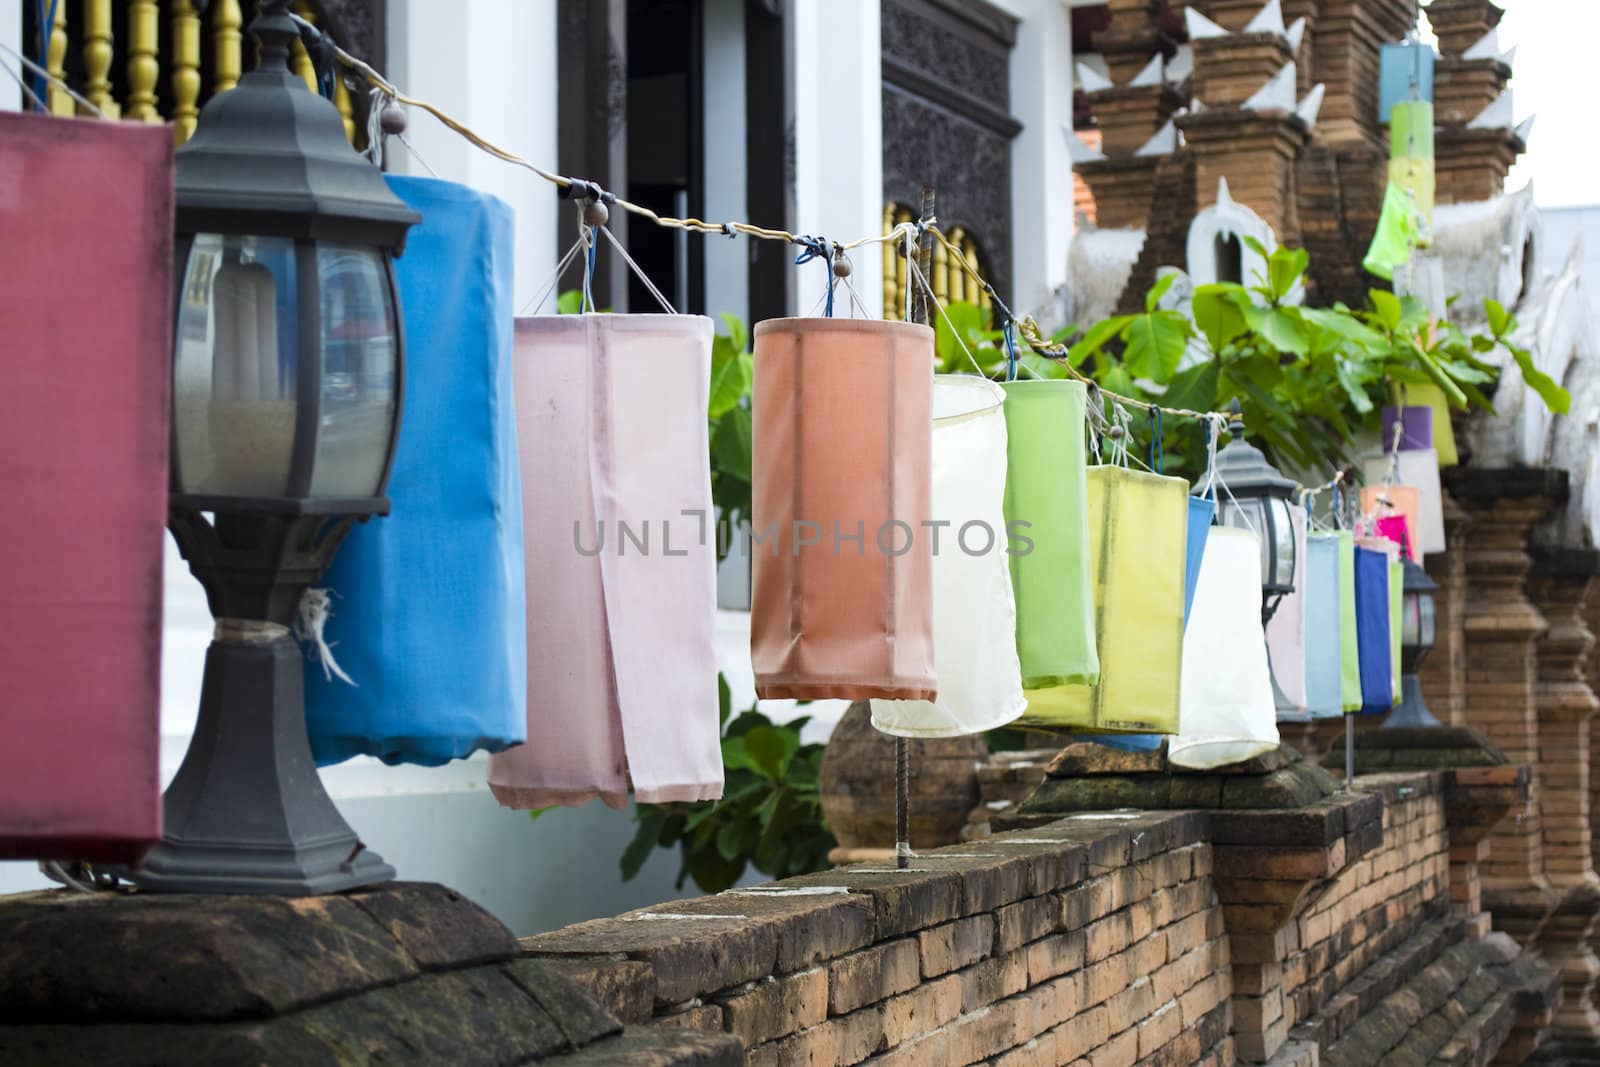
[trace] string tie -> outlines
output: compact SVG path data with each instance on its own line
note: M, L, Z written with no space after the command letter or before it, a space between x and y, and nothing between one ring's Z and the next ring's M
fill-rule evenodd
M355 682L335 661L330 643L326 639L324 632L327 621L331 614L331 598L328 590L320 588L307 588L303 595L298 606L293 632L298 639L312 646L312 651L323 668L326 680L330 681L335 677L352 686L356 686Z
M1016 327L1015 320L1008 315L1004 315L1002 319L1002 336L1005 347L1007 364L1006 380L1009 382L1017 380L1017 360Z
M1150 451L1151 460L1150 465L1157 475L1164 473L1164 446L1162 426L1162 411L1159 405L1152 404L1150 408L1150 415L1153 423Z
M797 265L806 263L816 259L822 259L827 272L826 281L826 301L825 316L832 319L834 313L834 298L835 276L833 270L833 256L832 247L825 238L811 236L801 236L795 241L805 249L794 261Z

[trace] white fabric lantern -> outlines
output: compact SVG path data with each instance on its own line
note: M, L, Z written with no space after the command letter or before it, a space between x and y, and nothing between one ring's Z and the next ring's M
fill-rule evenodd
M1180 733L1169 742L1169 760L1176 766L1205 770L1249 759L1274 749L1279 743L1272 687L1260 617L1262 604L1260 550L1257 536L1247 529L1219 526L1210 530L1183 648Z
M1007 440L1003 390L991 381L971 375L939 375L932 386L932 533L936 533L932 571L934 652L938 673L938 695L934 701L871 700L873 726L886 733L909 737L953 737L983 732L1014 720L1026 709L1015 639L1016 614L1007 553L1008 540L1004 512Z

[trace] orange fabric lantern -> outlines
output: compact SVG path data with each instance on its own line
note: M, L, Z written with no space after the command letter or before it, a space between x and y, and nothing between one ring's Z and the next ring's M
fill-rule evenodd
M752 655L757 693L761 698L933 700L937 696L933 647L932 568L934 527L930 527L933 353L934 331L922 325L861 319L795 318L764 321L755 328L753 408ZM959 550L948 534L940 550Z

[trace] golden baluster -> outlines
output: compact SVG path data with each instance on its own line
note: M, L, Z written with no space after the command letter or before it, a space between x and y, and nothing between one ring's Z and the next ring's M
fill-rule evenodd
M235 86L242 72L242 15L238 0L212 0L213 65L215 72L214 94L227 91Z
M355 145L356 126L350 94L342 78L338 77L336 72L334 79L334 102L341 116L347 138Z
M948 305L950 301L950 258L943 243L935 240L932 251L931 276L928 280L934 296L939 303Z
M129 0L127 7L128 17L129 56L127 64L128 97L125 113L129 119L155 124L163 121L157 110L156 88L159 76L158 49L158 5L155 0Z
M319 92L315 68L302 42L297 38L293 45L291 65L293 70L305 81L308 88L314 93ZM307 3L301 2L294 5L295 13L314 25L317 20L316 16Z
M47 105L50 113L57 116L70 117L76 114L75 104L72 98L59 83L65 80L64 62L68 46L67 21L67 3L57 2L47 49L47 69L54 80L49 83L47 91Z
M896 318L895 310L899 304L899 295L896 282L895 265L895 244L891 242L885 249L882 261L883 314L885 318ZM895 224L895 208L892 202L885 205L883 213L882 231L885 236L891 233Z
M988 298L976 277L963 271L968 301L986 307L988 306ZM961 247L966 261L974 271L980 270L978 253L976 241L967 235Z
M112 0L85 0L84 7L85 21L82 54L85 71L85 97L108 118L120 117L120 107L111 94L110 72L113 59L112 20Z
M198 113L198 99L201 89L200 64L200 20L195 0L173 0L172 33L173 67L171 78L173 98L173 122L175 143L181 145L193 134Z

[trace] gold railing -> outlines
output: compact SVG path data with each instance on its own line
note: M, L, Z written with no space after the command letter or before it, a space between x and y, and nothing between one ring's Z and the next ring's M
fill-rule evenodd
M90 0L58 0L46 55L51 75L71 85L107 117L155 124L170 121L176 143L182 144L192 135L199 109L211 96L232 89L246 68L241 0ZM50 85L45 105L52 114L67 117L92 113L58 85ZM355 109L343 81L335 79L335 101L353 144L358 142ZM295 43L294 67L314 92L317 86L314 68L302 45ZM117 71L117 5L123 13L124 52L121 72ZM315 4L303 1L293 7L312 23L320 18ZM168 26L169 56L161 53L163 23ZM204 86L203 71L210 71L211 86Z
M989 310L992 303L991 298L948 252L941 242L933 242L929 286L939 301L946 304L957 301L968 302ZM896 319L903 317L907 282L907 263L898 248L886 247L883 259L883 301L885 318ZM987 265L977 241L959 225L946 234L951 241L980 273L985 273ZM883 232L887 236L898 224L916 221L916 213L907 206L891 202L884 207Z

